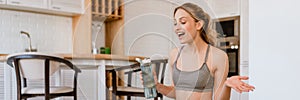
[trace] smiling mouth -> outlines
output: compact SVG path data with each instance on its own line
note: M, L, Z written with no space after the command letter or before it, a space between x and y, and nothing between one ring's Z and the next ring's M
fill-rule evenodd
M179 34L178 32L178 37L180 37L184 35L186 33L181 32Z

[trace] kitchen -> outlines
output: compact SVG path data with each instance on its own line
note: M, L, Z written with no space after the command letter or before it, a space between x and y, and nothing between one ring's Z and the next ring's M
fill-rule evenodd
M25 35L20 35L20 31L25 31L30 33L32 40L32 46L40 52L66 54L92 54L93 47L99 50L102 47L110 48L112 54L118 55L135 56L151 56L155 54L161 56L168 56L168 51L179 45L176 37L173 31L173 22L172 15L173 8L184 1L180 0L173 1L167 0L155 0L151 1L147 0L125 0L120 12L120 16L100 17L105 15L98 14L96 9L92 8L97 5L92 5L90 0L77 0L78 4L69 1L51 0L41 0L37 2L30 0L1 0L0 5L1 24L0 27L0 38L1 42L0 49L0 54L6 54L22 52L29 47L28 39ZM252 50L258 46L262 46L255 42L253 38L259 36L250 34L253 24L249 23L249 19L255 20L251 14L262 14L253 12L258 12L261 10L254 8L254 4L261 4L257 2L245 0L217 0L213 1L209 0L204 0L212 11L210 13L213 18L229 18L239 16L239 27L238 32L234 32L234 36L238 37L237 44L239 49L238 60L238 74L247 76L251 73L250 78L253 79L250 83L256 85L260 85L261 80L254 79L261 79L255 75L263 75L265 74L256 73L253 69L259 70L255 67L251 69L249 60L258 61L251 57L262 57L255 54L260 51ZM231 100L245 100L259 98L254 95L261 96L260 92L249 97L248 93L239 94L232 92ZM0 86L4 87L4 67L0 67L1 75L0 82L2 82ZM0 99L4 99L7 94L4 93L4 88L0 88ZM203 4L196 0L189 0L195 3ZM283 4L293 4L288 2ZM259 90L262 91L270 92L266 90ZM284 2L278 2L279 5ZM56 7L65 7L59 9ZM252 63L253 66L258 64ZM67 7L75 7L71 9ZM273 11L268 9L265 11ZM268 69L258 69L260 70L266 70ZM102 8L97 10L102 11ZM64 4L71 4L69 5L62 5ZM152 20L159 20L158 22ZM167 82L165 84L171 84ZM86 99L89 97L83 97ZM100 53L100 51L95 52Z

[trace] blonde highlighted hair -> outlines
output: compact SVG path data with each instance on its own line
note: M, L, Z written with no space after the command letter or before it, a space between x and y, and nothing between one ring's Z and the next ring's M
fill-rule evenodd
M200 7L194 4L190 3L186 3L182 5L175 8L174 12L174 16L175 14L178 9L182 9L189 13L196 21L200 21L200 20L204 21L204 24L200 32L200 37L207 43L212 45L216 45L218 35L220 35L215 31L217 30L213 29L211 19L209 15Z

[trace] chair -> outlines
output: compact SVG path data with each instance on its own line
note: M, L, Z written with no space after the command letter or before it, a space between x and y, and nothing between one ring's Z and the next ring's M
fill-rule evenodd
M77 100L77 92L76 94L77 86L77 74L82 71L81 70L77 68L77 67L67 60L64 59L58 56L33 52L25 52L27 53L22 53L12 54L7 56L7 64L11 66L11 67L15 69L17 88L17 100L25 99L34 97L39 96L45 96L45 100L47 100L58 97L65 96L74 96L74 100ZM74 80L73 87L59 86L50 86L50 76L59 69L60 63L64 64L74 71ZM43 80L44 82L44 86L27 86L27 80ZM21 84L23 81L23 87Z
M127 100L131 100L131 96L144 97L144 88L132 87L132 74L137 72L141 71L139 63L136 63L128 66L118 66L108 67L106 71L112 73L112 89L111 89L113 94L115 94L112 97L113 100L116 100L116 96L127 96ZM151 60L152 64L152 67L154 67L156 71L158 81L163 84L164 82L164 76L165 70L168 60L166 59L158 59L156 60ZM128 74L128 82L127 86L117 86L117 74L116 76L117 71L121 71L126 69L135 69L133 70L132 70L124 72L124 74ZM153 99L157 100L159 96L161 99L161 100L163 99L163 95L157 92L159 94Z

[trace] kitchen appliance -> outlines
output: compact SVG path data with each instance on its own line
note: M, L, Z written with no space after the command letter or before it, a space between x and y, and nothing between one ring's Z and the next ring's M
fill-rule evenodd
M229 71L228 76L239 75L239 35L240 21L240 17L238 16L235 16L231 17L221 18L214 20L214 27L216 30L220 35L220 36L217 43L217 47L223 50L227 53L229 62Z

